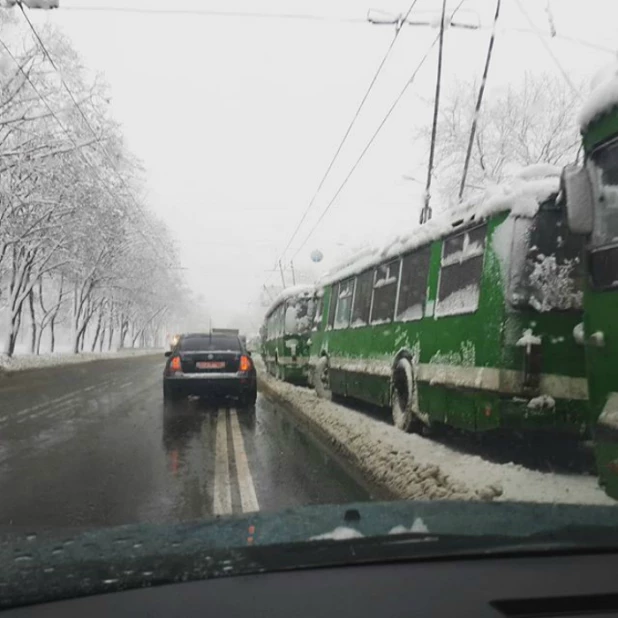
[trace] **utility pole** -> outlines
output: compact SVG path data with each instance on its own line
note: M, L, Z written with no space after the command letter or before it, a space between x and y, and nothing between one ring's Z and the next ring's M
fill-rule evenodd
M281 259L279 261L279 266L282 282L283 288L285 289L286 287L284 275L284 272Z

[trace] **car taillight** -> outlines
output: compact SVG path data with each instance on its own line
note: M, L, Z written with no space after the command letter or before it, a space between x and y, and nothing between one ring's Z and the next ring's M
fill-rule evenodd
M181 371L181 361L180 357L176 356L171 359L169 367L170 371L174 372Z
M248 372L251 368L251 361L248 356L243 355L240 359L240 371L243 372Z

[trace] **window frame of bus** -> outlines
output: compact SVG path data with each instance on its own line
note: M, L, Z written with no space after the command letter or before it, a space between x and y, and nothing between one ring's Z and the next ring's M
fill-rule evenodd
M431 263L431 245L424 245L416 249L401 256L401 262L395 309L395 322L402 322L406 323L421 320L424 316L428 293L428 281ZM413 307L408 306L403 309L400 307L402 296L402 288L404 281L404 263L410 259L414 262L415 258L417 260L415 265L422 266L423 270L419 280L422 279L422 286L411 287L412 292L420 297L420 303L415 303L414 307L420 304L421 309L420 314L416 317L402 319L400 315Z
M588 279L592 288L598 291L616 290L618 283L614 274L618 265L618 242L602 237L599 222L606 223L606 215L607 207L603 197L603 175L607 172L598 161L599 157L616 148L618 144L618 138L613 138L601 144L594 149L588 158L587 165L592 183L594 202L594 211L593 216L594 226L587 253L587 263Z
M272 341L273 337L274 327L274 311L269 314L266 320L266 341Z
M523 237L526 244L512 249L522 251L522 256L510 256L511 269L509 276L508 300L510 305L516 309L532 309L538 312L537 305L546 306L542 295L544 291L543 286L534 285L531 281L538 256L553 256L558 266L562 268L566 260L572 260L572 300L578 292L582 303L585 285L586 268L583 262L583 256L586 250L587 240L585 235L577 234L570 231L565 211L555 200L549 199L539 205L535 218L529 219L517 218L514 234L520 224L525 233L517 232L516 237ZM582 304L575 306L559 307L550 302L551 311L570 312L581 312L583 308ZM552 233L543 233L550 229Z
M374 269L374 279L372 289L372 295L370 317L370 325L376 325L391 323L394 321L394 316L396 309L398 288L401 271L401 259L397 257L388 260L377 265ZM376 289L381 291L385 288L389 288L392 286L394 290L392 305L393 305L389 318L375 318L375 305ZM379 280L377 279L379 268L389 267L387 280L392 276L395 276L395 281L382 286L376 287ZM396 276L391 274L390 266L396 265L397 271Z
M374 269L368 269L356 275L355 289L350 322L352 328L367 327L370 323L374 278ZM361 308L366 319L362 319L363 316L358 315L357 310L359 302L363 304ZM363 289L364 282L360 283L364 278L369 282L364 291ZM363 297L362 292L366 291L366 297ZM361 323L355 323L359 319Z
M323 301L323 292L320 296L316 295L315 299L316 303L316 307L314 316L313 320L312 331L315 332L320 331L322 327L324 302Z
M334 326L335 315L337 300L339 286L339 282L333 282L330 287L330 294L328 312L328 318L327 323L326 330L333 330Z
M281 303L277 308L276 327L277 334L276 338L282 338L284 335L284 311L285 303Z
M335 315L333 325L333 330L340 330L348 328L350 325L356 285L356 277L352 276L340 281L337 287L337 293ZM346 300L350 299L348 307L348 311L347 320L340 321L339 319L340 300ZM340 299L341 289L351 284L351 294L344 299Z
M434 317L438 319L475 314L480 306L481 288L485 256L487 245L487 221L475 223L464 229L458 230L444 237L442 241L439 277L436 292ZM456 311L450 311L446 313L440 312L440 305L453 294L464 289L469 286L461 286L441 300L441 294L444 270L460 267L465 263L477 260L481 263L475 278L475 282L478 287L478 295L474 308L469 307ZM469 240L470 234L478 230L483 230L483 242L481 251L467 255L465 253L470 243ZM452 252L445 256L445 251L448 246L449 242L460 237L464 238L460 249L462 256L458 261L452 258L458 251ZM462 280L461 275L456 278L458 282Z

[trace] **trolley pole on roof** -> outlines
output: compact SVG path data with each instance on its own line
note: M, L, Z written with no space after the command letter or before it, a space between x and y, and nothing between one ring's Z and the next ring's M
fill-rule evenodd
M445 24L446 0L443 0L441 17L439 41L439 49L435 96L430 151L424 200L424 205L421 211L420 218L420 225L425 223L432 217L432 210L430 206L430 198L431 184L435 152L435 147L441 83L444 32Z
M488 48L484 70L480 86L470 133L469 139L458 197L460 202L462 201L465 188L470 159L477 127L481 107L494 45L495 39L496 28L500 10L501 0L497 0L493 26Z
M430 192L434 161L437 124L441 83L444 32L446 27L462 28L470 30L478 30L480 26L480 21L477 14L477 23L456 22L452 19L459 9L461 2L455 11L447 19L446 12L446 0L442 1L440 24L438 66L436 84L430 153L423 207L420 214L420 224L426 223L432 217L432 210L430 206ZM368 21L373 24L382 25L386 24L395 25L399 28L405 23L416 26L435 26L435 21L416 20L404 19L403 14L391 14L381 11L369 10L367 17ZM468 13L475 13L473 10Z

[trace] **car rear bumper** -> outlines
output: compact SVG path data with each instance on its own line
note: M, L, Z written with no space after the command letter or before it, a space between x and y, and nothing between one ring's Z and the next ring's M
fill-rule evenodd
M236 373L223 373L215 374L179 373L171 376L164 376L164 385L169 388L180 394L201 396L218 395L223 395L242 396L243 394L252 392L256 386L256 380L255 376Z

